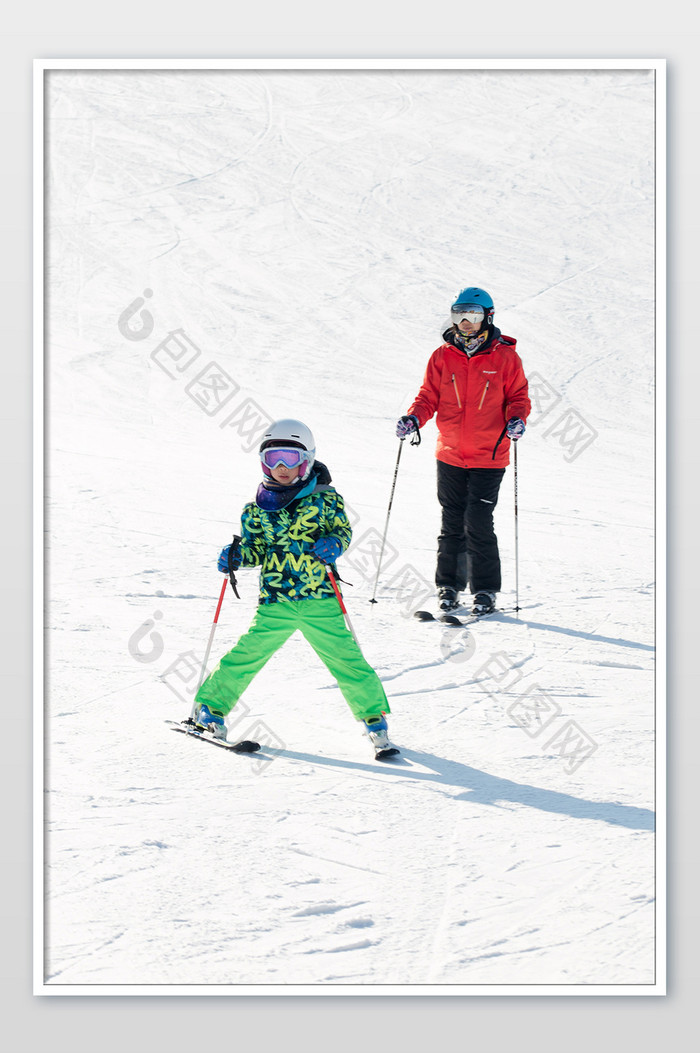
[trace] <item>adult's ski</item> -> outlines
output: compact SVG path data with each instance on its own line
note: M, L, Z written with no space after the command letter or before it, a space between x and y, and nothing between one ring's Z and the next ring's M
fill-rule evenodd
M259 743L251 740L244 740L237 742L229 742L225 740L216 738L212 735L206 732L199 731L194 725L187 722L178 722L166 719L166 723L174 730L230 751L237 753L252 753L257 751L261 748Z
M414 612L414 616L417 620L425 622L438 622L449 626L458 627L465 627L490 616L502 612L495 610L477 614L471 613L464 616L460 616L446 612L440 612L436 615L429 611L425 610L419 610Z

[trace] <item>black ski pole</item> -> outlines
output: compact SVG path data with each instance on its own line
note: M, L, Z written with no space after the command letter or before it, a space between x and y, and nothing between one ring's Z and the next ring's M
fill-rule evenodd
M518 477L517 454L517 440L513 444L514 466L514 513L515 535L515 580L516 602L515 607L516 617L520 609L519 604L519 563L518 540Z
M394 473L390 497L380 552L376 577L374 585L374 589L372 597L369 602L375 604L378 602L375 597L380 574L382 560L388 529L389 519L391 511L396 484L402 448L404 440L401 437Z

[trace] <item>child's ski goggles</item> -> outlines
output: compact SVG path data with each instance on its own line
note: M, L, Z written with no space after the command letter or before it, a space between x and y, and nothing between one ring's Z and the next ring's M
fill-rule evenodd
M482 321L484 317L484 309L481 305L467 304L465 305L457 305L451 309L451 316L454 324L459 324L462 320L466 320L473 324Z
M268 447L262 451L260 455L263 465L270 470L273 470L280 466L284 466L290 469L300 466L307 460L308 456L307 451L299 448L292 447L288 448L282 447Z

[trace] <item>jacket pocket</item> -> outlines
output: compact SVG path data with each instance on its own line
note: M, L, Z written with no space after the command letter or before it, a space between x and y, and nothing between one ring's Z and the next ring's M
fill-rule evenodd
M452 373L452 381L457 400L458 406L461 411L462 405L457 384L455 375L456 374Z
M480 400L478 405L478 409L481 410L482 406L490 384L490 380L487 380L483 389Z

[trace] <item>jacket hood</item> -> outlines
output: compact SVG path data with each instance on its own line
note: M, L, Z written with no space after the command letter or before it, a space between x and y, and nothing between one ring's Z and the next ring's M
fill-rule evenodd
M332 478L329 470L325 464L319 461L315 461L312 473L312 478L316 477L316 485L318 486L331 484Z

